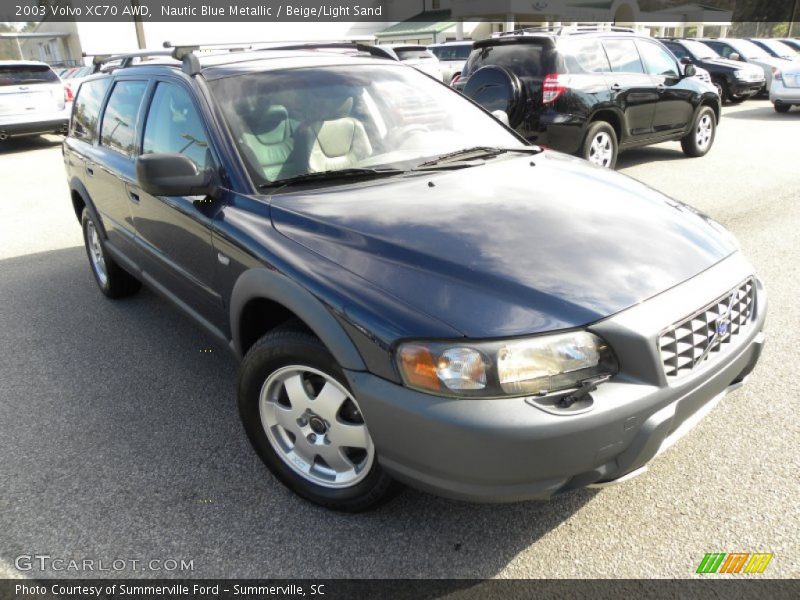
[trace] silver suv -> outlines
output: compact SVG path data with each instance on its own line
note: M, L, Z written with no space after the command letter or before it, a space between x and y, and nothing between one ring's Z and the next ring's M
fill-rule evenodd
M12 136L35 135L50 133L65 133L69 119L68 98L69 93L57 75L46 63L31 61L0 61L0 142Z

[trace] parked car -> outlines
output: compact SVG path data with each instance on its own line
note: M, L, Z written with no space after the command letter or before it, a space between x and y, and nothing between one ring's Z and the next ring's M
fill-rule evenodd
M175 47L175 61L127 66L86 79L79 91L64 156L74 212L82 226L91 271L102 293L114 299L135 293L143 282L169 299L239 358L238 403L244 427L258 455L280 481L306 499L338 510L363 511L389 498L402 482L449 497L492 502L546 497L590 484L606 485L643 473L648 462L686 433L730 390L742 384L759 359L767 306L763 287L730 233L710 218L630 178L531 145L460 94L397 61L308 50L205 53ZM95 307L95 319L114 319Z
M443 75L437 57L424 46L418 45L381 45L379 48L388 52L393 55L396 59L425 73L441 81L443 80Z
M749 38L749 40L766 51L771 56L778 58L789 60L796 60L800 59L800 54L793 48L789 45L779 40L759 38Z
M765 78L765 86L764 91L769 91L774 72L782 67L787 61L770 55L762 48L748 40L728 38L720 39L698 39L712 48L724 58L751 64L761 68Z
M764 88L765 80L763 69L757 66L744 64L740 62L722 58L717 52L704 43L692 40L672 38L660 40L683 64L691 64L708 70L711 80L722 100L735 103L743 101L759 92Z
M786 38L780 38L779 42L780 41L787 45L796 51L800 52L800 39Z
M459 78L465 63L471 51L473 43L472 41L453 41L430 45L426 48L437 57L444 82L450 84Z
M14 136L38 135L48 133L65 133L70 114L66 110L67 93L63 84L54 71L45 63L33 61L10 61L2 60L0 64L0 142Z
M769 97L774 106L775 111L781 113L788 112L792 106L800 106L800 63L795 62L776 72L774 78Z
M715 91L694 78L697 69L692 65L682 66L658 40L625 30L559 28L522 30L476 42L456 88L489 110L504 110L508 115L509 124L529 141L580 156L600 166L614 168L619 150L679 139L688 156L704 156L712 146L720 116L720 100Z

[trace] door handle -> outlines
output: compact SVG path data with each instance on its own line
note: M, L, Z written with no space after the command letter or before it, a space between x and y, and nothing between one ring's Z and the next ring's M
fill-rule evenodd
M621 91L622 87L620 84L616 83L615 83L611 85L610 89L613 91Z
M132 191L129 191L129 196L131 200L135 203L140 203L140 195Z

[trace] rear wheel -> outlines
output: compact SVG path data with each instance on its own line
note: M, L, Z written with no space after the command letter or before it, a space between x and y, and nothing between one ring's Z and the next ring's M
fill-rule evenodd
M785 113L789 111L791 107L791 105L778 102L777 101L774 105L774 110L779 113Z
M99 228L85 207L81 217L86 251L95 280L102 293L108 297L115 299L129 296L137 292L141 287L141 282L131 275L116 263L108 254L103 243Z
M713 110L709 106L704 106L698 111L690 131L681 141L682 148L685 154L692 157L697 157L704 156L710 149L714 142L716 129L716 118Z
M611 169L615 169L618 153L618 141L614 128L608 123L604 121L597 121L592 123L588 129L581 152L581 157L598 166Z
M375 447L357 401L349 389L340 367L319 339L297 325L275 329L261 338L248 352L241 365L238 389L238 402L241 419L252 445L264 463L280 481L300 496L325 507L348 512L359 512L373 508L391 498L400 488L383 470L376 459Z

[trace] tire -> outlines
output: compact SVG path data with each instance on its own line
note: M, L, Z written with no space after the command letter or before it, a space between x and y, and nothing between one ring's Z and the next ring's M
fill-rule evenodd
M611 169L615 168L618 155L618 143L617 136L613 127L607 121L595 121L590 126L587 131L580 153L581 157L598 166Z
M88 210L84 208L81 218L85 247L94 279L103 294L111 299L118 299L130 296L138 292L141 287L141 282L126 271L115 262L107 252L98 228Z
M739 104L743 102L749 98L751 96L743 95L741 96L729 96L729 102L733 104Z
M732 97L730 93L726 82L715 79L712 82L718 93L722 104L731 101Z
M402 488L379 465L369 432L340 367L321 341L296 321L271 331L258 340L247 353L240 367L238 385L238 405L241 419L247 435L257 454L278 480L301 497L326 508L346 512L361 512L375 508L393 497ZM350 447L343 451L342 439L365 445L357 451Z
M681 139L681 145L685 154L691 157L701 157L708 153L714 142L716 131L716 118L713 109L707 106L702 106L695 116L690 132L685 137Z
M786 113L790 110L791 106L792 105L776 102L774 105L774 110L779 113Z

